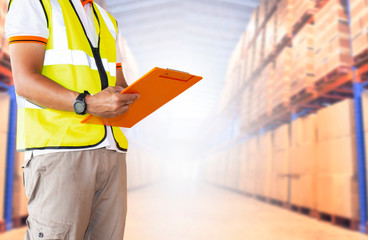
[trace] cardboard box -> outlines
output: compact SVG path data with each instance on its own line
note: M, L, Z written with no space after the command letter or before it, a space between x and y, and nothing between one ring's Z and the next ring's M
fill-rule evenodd
M260 0L259 9L259 25L262 25L266 19L267 18L268 8L268 0Z
M271 190L270 195L271 199L278 200L276 201L286 202L288 201L289 185L289 178L286 176L281 176L277 174L272 174L271 181Z
M368 92L364 92L362 95L362 111L363 117L364 131L367 132L368 132Z
M285 124L281 126L274 130L273 135L273 149L276 150L284 150L289 148L290 146L290 126L289 124Z
M366 22L368 15L368 4L366 0L350 0L350 7L351 25L350 27L352 39L353 39L364 29L368 26L368 23Z
M219 157L219 166L218 179L217 184L221 186L226 186L226 176L228 165L228 156L227 151L224 151Z
M248 180L248 144L246 143L242 143L241 145L241 149L240 153L241 155L239 159L239 175L238 190L242 192L246 192L246 184Z
M353 219L359 219L358 189L357 175L344 175L340 174L338 175L317 175L317 211L342 217Z
M303 174L301 175L293 175L291 179L290 194L290 203L297 206L311 209L312 210L316 209L316 190L317 186L316 183L317 179L316 175L312 174Z
M248 48L252 46L252 42L253 42L256 36L256 33L258 29L259 23L259 7L257 7L253 11L247 26L246 31L247 36L248 36L246 45Z
M265 48L264 53L266 58L276 49L276 45L277 29L277 15L275 14L273 14L267 22L265 26L265 36L266 38L265 43Z
M272 63L271 63L266 66L265 67L259 77L260 85L260 90L257 92L258 96L258 101L257 99L259 110L259 116L262 120L263 117L268 117L272 112L272 87L274 79L274 67Z
M294 146L290 148L290 174L295 175L315 174L316 172L316 165L318 156L317 153L317 143L313 143L308 145L300 146L296 147Z
M293 22L294 24L302 19L307 13L308 10L311 15L311 11L314 10L315 10L316 0L294 0L293 9Z
M288 150L274 150L273 153L273 166L272 168L274 173L276 173L282 175L286 175L290 174L290 148L286 149Z
M293 0L280 0L275 14L277 14L277 34L276 43L277 45L281 43L285 36L292 33L293 17Z
M256 180L256 172L248 169L247 176L246 180L245 185L246 186L245 193L252 194L252 195L256 194L256 184L258 184L258 182Z
M314 67L315 63L315 55L314 48L315 42L314 40L315 36L314 29L314 25L308 24L302 28L296 36L293 41L293 53L292 57L293 67L291 71L291 94L292 96L296 94L305 89L312 90L315 77L315 71Z
M257 167L258 171L258 183L256 183L256 191L258 195L265 197L270 197L271 186L272 170L273 148L272 150L272 132L270 131L266 133L265 133L260 136L260 143L259 147L260 153L259 162Z
M301 117L291 123L291 146L298 147L309 145L311 144L315 144L317 140L317 118L315 114L311 114L304 117Z
M355 37L354 38L352 44L353 55L354 57L363 53L368 47L368 27L359 34Z
M350 40L348 20L345 4L345 1L335 0L330 0L322 9L315 14L316 41L317 43L315 50L316 71L315 78L316 82L337 68L343 66L348 67L351 65L350 48Z
M233 189L237 189L238 183L238 174L237 170L239 167L239 155L236 148L232 148L230 151L230 157L228 160L228 167L226 175L227 175L226 180L227 178L226 185L227 187Z
M8 94L3 92L0 92L0 114L1 112L0 121L0 133L7 133L8 131L9 116L10 104L10 98Z
M337 138L345 136L349 136L355 133L354 108L353 104L353 100L347 99L330 106L322 109L317 112L317 131L318 141L322 141L327 140L333 138Z
M277 57L274 64L275 67L274 72L275 73L274 78L272 89L273 95L272 97L273 107L274 108L283 103L289 102L290 98L290 86L291 82L290 79L291 75L292 53L292 49L286 46L281 53Z
M318 149L317 172L319 174L348 174L353 175L357 173L356 145L356 138L354 134L350 136L336 138L318 142Z

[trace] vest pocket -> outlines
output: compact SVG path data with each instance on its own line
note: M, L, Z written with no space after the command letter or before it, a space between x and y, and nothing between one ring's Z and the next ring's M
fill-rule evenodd
M70 225L63 223L59 223L52 221L48 221L44 219L39 218L35 219L30 217L27 220L28 230L29 230L32 237L32 239L53 240L67 240L68 238L68 234L70 229Z

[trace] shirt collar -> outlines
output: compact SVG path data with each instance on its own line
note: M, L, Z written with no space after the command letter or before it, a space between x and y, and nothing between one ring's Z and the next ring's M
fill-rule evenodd
M92 3L94 1L92 0L81 0L83 6L89 3Z

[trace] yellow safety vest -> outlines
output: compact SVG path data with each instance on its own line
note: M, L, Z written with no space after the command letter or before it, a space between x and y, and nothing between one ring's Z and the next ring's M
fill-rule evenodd
M92 4L99 41L98 48L94 48L87 37L86 32L72 2L67 0L41 0L46 15L50 34L46 48L44 64L42 74L68 89L79 92L86 90L93 95L110 86L116 86L116 48L117 26L116 20L97 4ZM18 117L17 150L52 149L63 149L84 148L96 146L106 138L106 127L99 125L81 124L80 122L85 116L78 115L73 112L60 111L41 107L23 98L18 95ZM112 127L112 131L118 148L123 151L127 151L128 143L120 128Z

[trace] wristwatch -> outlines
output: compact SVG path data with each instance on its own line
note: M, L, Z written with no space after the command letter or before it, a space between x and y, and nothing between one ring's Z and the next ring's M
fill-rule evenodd
M84 93L79 94L79 95L74 102L73 107L76 114L81 115L85 115L86 113L87 107L87 103L86 105L85 99L86 95L90 95L91 94L87 91L82 92Z

